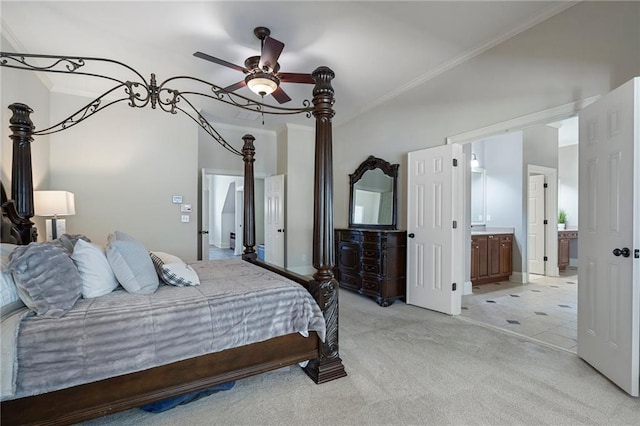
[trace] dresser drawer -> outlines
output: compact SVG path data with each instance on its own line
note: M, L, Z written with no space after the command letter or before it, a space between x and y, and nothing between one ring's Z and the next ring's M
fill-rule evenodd
M369 261L369 262L365 259L363 259L362 267L362 271L363 273L376 274L380 274L380 265L377 261L375 262Z
M372 243L376 244L380 243L380 241L386 240L386 235L375 232L367 232L363 234L363 242L368 243Z
M340 273L340 281L339 283L341 287L344 287L353 290L359 290L360 286L359 281L360 281L359 277L347 274L345 274L342 270Z
M378 248L370 248L364 247L362 253L363 258L378 259L379 257L379 252Z
M500 237L501 244L502 243L507 243L512 242L512 236L510 235L504 235Z
M380 291L380 284L379 280L375 279L371 279L363 278L362 283L362 291L369 294L373 295L377 295Z
M335 230L335 237L336 241L358 242L362 242L362 233L358 231L346 230Z

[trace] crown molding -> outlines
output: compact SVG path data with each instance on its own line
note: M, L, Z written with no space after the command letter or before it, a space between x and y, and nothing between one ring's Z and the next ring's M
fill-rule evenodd
M3 37L7 39L12 48L20 52L25 52L27 51L22 44L17 38L3 17L0 17L0 32ZM46 74L42 72L36 72L35 75L49 91L53 91L53 84ZM3 51L6 46L2 46Z

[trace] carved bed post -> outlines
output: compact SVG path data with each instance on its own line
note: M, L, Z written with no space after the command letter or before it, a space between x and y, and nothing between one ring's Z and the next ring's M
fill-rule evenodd
M17 212L20 218L17 226L21 235L22 244L26 244L37 239L37 233L30 219L34 216L33 187L31 155L31 143L33 139L32 134L35 128L30 118L30 114L34 111L27 105L20 103L12 103L8 108L14 113L10 119L11 138L13 142L12 174L11 197L14 201Z
M310 290L322 310L326 323L326 339L320 345L318 358L309 362L305 369L306 373L317 383L323 383L347 375L338 352L338 284L333 275L334 256L333 193L332 134L332 118L335 113L333 109L334 93L331 82L335 75L333 71L327 67L319 67L312 74L315 84L313 92L313 114L316 119L314 198L313 265L316 271L310 283Z
M244 200L243 219L244 223L243 236L243 244L245 248L242 257L245 260L255 260L257 256L255 249L255 215L254 182L254 161L255 151L254 142L255 138L250 133L243 136L244 145L242 150L244 165Z

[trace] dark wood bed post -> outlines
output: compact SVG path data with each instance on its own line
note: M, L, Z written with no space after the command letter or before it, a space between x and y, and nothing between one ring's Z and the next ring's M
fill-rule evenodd
M243 219L244 223L243 234L243 244L245 248L243 252L242 259L252 261L258 257L255 250L255 225L254 182L254 173L255 151L254 142L255 138L250 133L243 136L244 145L242 149L244 165L244 200Z
M20 103L12 103L8 108L14 113L10 119L11 138L13 143L11 198L14 202L19 218L17 225L21 236L22 245L37 240L37 232L31 219L34 215L33 188L31 153L31 143L33 139L32 135L35 128L30 118L30 114L34 111L27 105Z
M333 193L332 132L332 118L335 113L333 109L334 99L334 91L331 82L336 75L329 67L319 67L312 74L315 84L313 92L313 114L316 119L315 152L314 195L313 265L316 270L310 283L310 291L320 306L326 322L326 342L320 342L319 357L309 362L305 369L306 373L318 384L346 376L346 372L338 352L338 284L333 275L334 257Z

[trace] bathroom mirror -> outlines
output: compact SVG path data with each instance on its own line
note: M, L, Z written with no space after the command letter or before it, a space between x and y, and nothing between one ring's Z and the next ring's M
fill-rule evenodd
M482 168L472 168L471 181L471 225L486 225L486 171Z
M384 160L370 155L350 176L350 191L349 228L397 229L397 188L398 164L391 164Z

